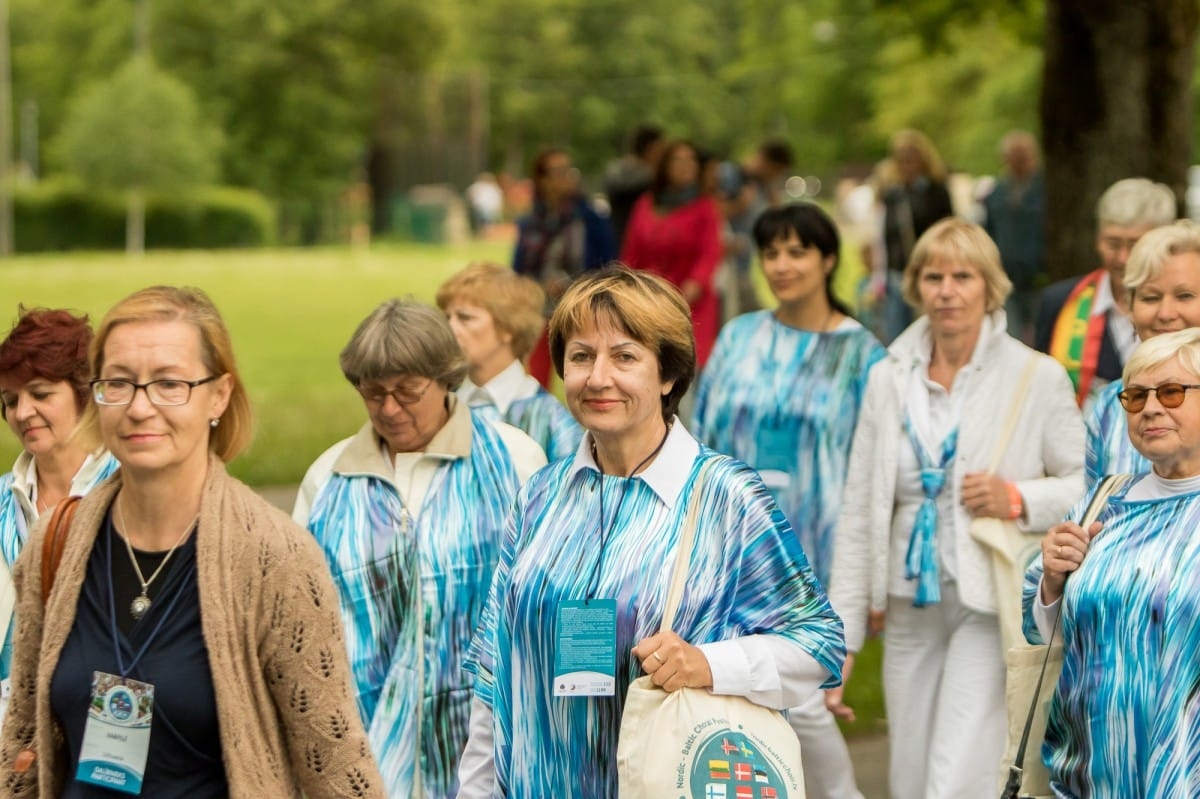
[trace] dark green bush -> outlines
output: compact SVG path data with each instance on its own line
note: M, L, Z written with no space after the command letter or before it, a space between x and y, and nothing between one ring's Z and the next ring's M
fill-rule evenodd
M148 196L146 207L146 243L148 248L197 248L201 249L262 246L276 243L275 209L266 198L252 190L230 187L205 187L177 197ZM54 180L17 188L14 194L14 221L16 250L20 252L121 249L125 242L125 209L123 199L117 195L89 191L74 181Z

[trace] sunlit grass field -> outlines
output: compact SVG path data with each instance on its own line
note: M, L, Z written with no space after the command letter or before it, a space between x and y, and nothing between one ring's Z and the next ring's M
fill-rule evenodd
M133 291L152 284L192 285L202 288L213 298L230 328L238 361L257 416L257 433L251 450L230 464L232 472L253 485L298 483L308 465L328 446L353 432L365 418L361 402L338 370L337 355L363 317L387 297L410 295L431 302L439 283L472 260L491 259L507 262L510 246L503 243L475 243L459 246L384 246L365 251L342 249L154 253L132 260L121 254L63 254L15 258L0 263L0 334L5 334L17 315L17 305L65 307L87 312L96 324L113 303ZM11 464L20 450L13 436L0 435L0 464Z

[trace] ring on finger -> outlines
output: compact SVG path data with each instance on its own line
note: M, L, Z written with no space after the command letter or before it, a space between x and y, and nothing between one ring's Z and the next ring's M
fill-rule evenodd
M1057 556L1061 558L1063 553L1063 548L1062 544L1057 546L1057 550L1056 552Z
M660 664L665 663L665 659L656 651L651 654L656 659L657 659Z

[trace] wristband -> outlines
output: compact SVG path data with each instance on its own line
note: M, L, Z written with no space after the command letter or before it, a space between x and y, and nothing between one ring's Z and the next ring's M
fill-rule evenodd
M1023 499L1016 484L1012 482L1007 482L1006 485L1009 501L1009 519L1017 519L1022 515L1024 508Z

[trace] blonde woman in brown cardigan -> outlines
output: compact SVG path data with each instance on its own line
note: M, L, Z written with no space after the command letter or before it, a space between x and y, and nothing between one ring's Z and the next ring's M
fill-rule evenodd
M85 413L81 434L95 433L121 464L119 472L80 502L46 603L42 603L42 527L36 530L16 567L18 603L12 699L0 742L0 797L111 797L113 787L157 799L383 797L382 785L354 704L335 594L315 540L226 472L224 463L246 447L252 418L224 324L209 299L198 290L154 286L117 303L100 325L91 350L93 403ZM149 722L148 751L130 744ZM102 757L92 750L108 734ZM114 729L127 741L114 746Z

